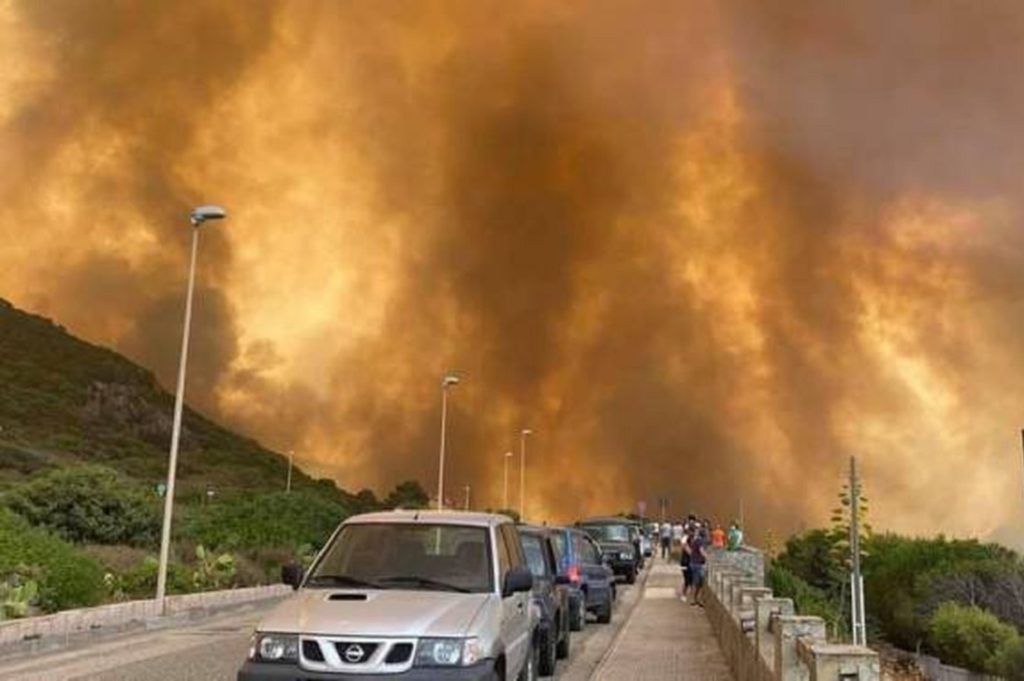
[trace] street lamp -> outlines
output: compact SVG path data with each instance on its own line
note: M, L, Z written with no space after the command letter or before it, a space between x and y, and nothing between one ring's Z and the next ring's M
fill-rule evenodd
M294 454L293 450L289 450L288 455L288 464L286 486L286 493L290 493L291 489L292 477L293 460Z
M526 519L525 508L525 471L526 449L526 438L532 434L532 430L528 429L522 429L520 435L520 456L521 460L520 481L520 520L524 523Z
M442 409L439 462L438 485L438 492L437 496L438 504L438 510L443 510L444 502L443 498L444 484L444 469L445 459L446 437L447 403L449 389L459 383L459 378L449 374L444 377L441 384L442 394Z
M502 510L506 512L509 508L509 464L510 460L513 456L513 452L509 451L504 454L504 474L503 497L503 503Z
M183 334L174 409L166 492L164 498L164 508L157 582L156 599L160 604L160 612L164 615L166 605L165 600L171 526L175 488L177 460L179 448L187 359L189 344L196 265L200 227L207 221L226 219L226 211L221 207L213 205L203 205L192 210L190 217L192 232L191 251Z

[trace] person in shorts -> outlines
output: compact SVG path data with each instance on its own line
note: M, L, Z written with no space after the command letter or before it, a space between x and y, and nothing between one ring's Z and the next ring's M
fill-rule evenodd
M687 602L687 595L690 589L691 585L689 542L690 534L684 534L682 538L680 564L683 576L683 580L681 600Z
M707 537L705 533L696 532L688 542L689 554L689 577L691 594L690 601L693 606L705 607L701 597L705 581Z

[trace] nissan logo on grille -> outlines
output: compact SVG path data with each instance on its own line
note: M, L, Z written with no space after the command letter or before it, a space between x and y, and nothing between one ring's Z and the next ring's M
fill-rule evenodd
M344 650L344 657L347 662L355 664L361 662L365 656L365 652L362 646L358 644L351 644Z

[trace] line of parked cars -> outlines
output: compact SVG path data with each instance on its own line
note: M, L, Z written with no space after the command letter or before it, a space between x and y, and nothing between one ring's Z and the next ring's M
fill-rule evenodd
M341 524L307 570L293 563L282 568L282 579L297 591L261 620L237 681L346 681L393 678L408 681L528 681L553 674L558 660L570 655L573 632L583 630L590 612L600 624L612 621L617 576L632 584L645 559L642 526L622 518L596 518L557 528L514 524L508 517L493 514L426 511L392 511L354 516Z

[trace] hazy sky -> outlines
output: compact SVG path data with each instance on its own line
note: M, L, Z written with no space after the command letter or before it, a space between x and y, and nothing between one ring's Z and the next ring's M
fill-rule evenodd
M824 523L849 455L861 457L876 527L1017 537L1024 515L1019 427L1024 426L1024 231L1021 220L1024 143L1024 5L1015 1L622 2L391 1L199 2L0 0L0 297L58 320L79 336L120 349L172 384L182 312L190 206L222 202L231 218L204 231L188 397L196 406L350 487L385 486L411 476L434 488L442 374L453 369L465 379L452 395L449 495L469 482L481 504L500 503L502 455L531 426L530 503L555 517L618 510L669 495L676 513L694 509L728 519L742 498L755 531Z

